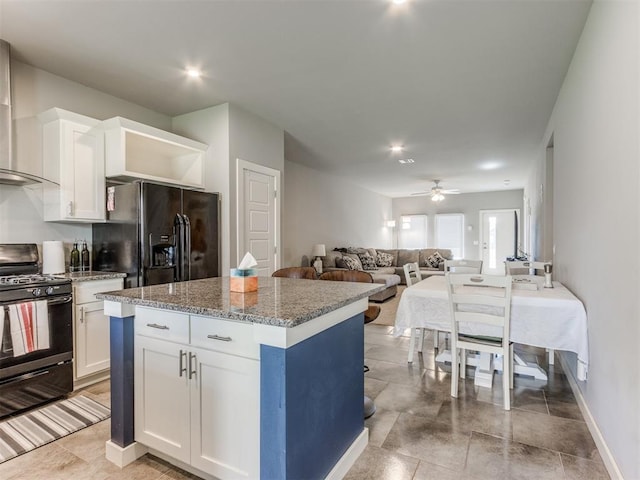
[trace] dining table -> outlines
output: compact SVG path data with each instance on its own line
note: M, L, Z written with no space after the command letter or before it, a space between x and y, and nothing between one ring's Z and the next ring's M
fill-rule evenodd
M543 277L533 278L514 277L512 288L510 328L510 340L515 343L548 349L574 352L577 357L576 375L578 380L583 381L587 379L589 360L587 317L583 303L567 288L558 281L552 281L553 288L545 288L542 283ZM403 335L408 328L412 329L411 341L414 342L413 329L418 328L447 332L451 332L451 317L446 276L431 276L406 288L402 293L397 310L394 331L396 337ZM494 370L501 370L501 358L494 362L489 355L475 359L469 359L468 364L482 367L476 370L476 385L490 386ZM547 380L547 374L537 363L527 361L514 353L514 373L533 376L537 379ZM451 351L443 351L436 357L437 361L451 361Z

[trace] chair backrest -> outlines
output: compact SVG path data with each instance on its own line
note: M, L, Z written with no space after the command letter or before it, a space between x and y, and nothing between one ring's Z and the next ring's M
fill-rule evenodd
M445 260L444 267L444 272L461 273L481 273L483 261L481 260L469 260L461 259L459 260Z
M418 262L413 262L409 263L403 264L403 268L407 287L411 286L414 283L418 282L422 280L421 272L420 271Z
M356 270L335 270L331 271L325 272L319 276L319 280L346 281L368 283L373 283L373 278L370 273L362 271Z
M301 279L317 279L317 273L314 267L287 267L277 270L271 274L272 277L288 278Z
M505 261L505 270L507 275L544 275L544 268L545 264L551 265L551 262L533 261Z
M460 330L460 324L463 323L462 333L476 336L481 335L501 338L503 346L509 342L509 337L512 279L510 275L505 276L474 274L446 273L447 284L452 326L452 334L457 340Z

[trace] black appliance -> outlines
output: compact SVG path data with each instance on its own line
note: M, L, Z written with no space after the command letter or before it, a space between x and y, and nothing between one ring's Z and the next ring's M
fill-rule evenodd
M143 286L220 276L219 247L219 194L209 193L141 181L137 181L129 184L115 185L107 187L107 222L92 225L94 269L100 271L111 271L126 272L125 288Z
M72 293L71 280L63 278L39 274L39 259L37 246L33 244L0 244L0 307L2 312L0 355L0 418L65 395L73 390L73 374ZM39 348L32 346L20 349L14 344L12 330L16 331L16 316L9 313L23 307L36 307L32 302L42 301L46 316L41 317L47 321L39 326L42 344Z

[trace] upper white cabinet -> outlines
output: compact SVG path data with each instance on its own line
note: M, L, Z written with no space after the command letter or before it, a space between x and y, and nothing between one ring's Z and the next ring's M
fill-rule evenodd
M204 188L204 166L206 145L184 137L120 117L115 117L104 122L106 149L106 177L124 181L142 179L197 188Z
M59 185L48 184L44 185L44 221L91 222L105 220L105 191L104 136L101 121L57 108L52 108L39 115L39 119L43 125L43 176Z

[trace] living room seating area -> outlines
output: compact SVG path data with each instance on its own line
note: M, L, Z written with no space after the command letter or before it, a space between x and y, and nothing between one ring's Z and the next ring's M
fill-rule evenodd
M453 258L451 250L430 248L422 249L382 249L353 247L335 248L335 249L326 253L322 260L323 271L342 270L362 270L371 274L375 283L385 283L388 287L383 291L369 298L373 301L381 302L396 295L398 284L407 285L402 266L408 263L418 262L422 279L432 275L444 275L444 262Z

